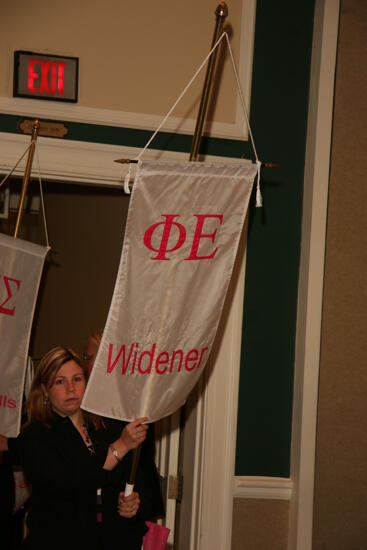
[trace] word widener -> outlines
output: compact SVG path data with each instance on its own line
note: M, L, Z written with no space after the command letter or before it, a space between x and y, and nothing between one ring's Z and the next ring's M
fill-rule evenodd
M190 372L200 367L200 365L205 364L207 358L204 353L208 351L208 345L198 349L194 347L186 352L181 349L177 349L170 351L158 351L156 342L152 344L151 348L147 349L140 349L139 343L133 342L130 344L123 344L118 346L110 342L108 348L107 373L111 374L117 366L122 375L134 374L146 375L154 373L160 375L167 374L171 374L175 372Z

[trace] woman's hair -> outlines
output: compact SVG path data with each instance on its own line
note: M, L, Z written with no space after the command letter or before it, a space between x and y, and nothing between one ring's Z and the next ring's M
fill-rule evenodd
M47 424L51 423L53 416L50 402L43 393L42 385L47 389L53 385L58 370L66 363L72 360L76 362L82 370L86 380L88 380L88 372L86 367L79 356L75 352L69 348L63 347L54 347L43 356L36 370L28 396L26 404L27 412L27 424L37 421ZM99 425L100 421L96 416L83 411L83 415L90 418L96 427Z
M103 333L103 329L98 329L100 330L96 330L91 334L89 335L88 340L92 340L97 344L95 345L99 346L102 338Z
M98 329L100 330L96 330L90 334L85 342L84 349L82 357L83 361L86 366L89 373L90 374L94 364L96 357L101 341L103 334L103 329Z

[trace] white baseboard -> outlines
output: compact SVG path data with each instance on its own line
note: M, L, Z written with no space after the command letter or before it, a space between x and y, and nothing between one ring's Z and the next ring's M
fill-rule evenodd
M288 500L290 500L292 493L293 483L290 478L259 477L241 476L236 476L234 482L234 492L233 496L236 498L257 499Z

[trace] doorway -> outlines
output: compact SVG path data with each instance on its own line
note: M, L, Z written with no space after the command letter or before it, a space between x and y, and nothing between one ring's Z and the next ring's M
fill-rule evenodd
M50 181L44 183L44 192L50 244L53 250L45 269L34 321L30 353L37 359L54 345L66 344L81 352L86 336L97 328L103 327L107 316L119 262L129 199L120 189L82 184L74 184ZM236 265L211 359L204 376L190 397L186 406L184 430L181 439L180 469L184 480L181 502L177 507L180 513L176 517L176 499L167 499L167 515L165 523L171 528L170 547L176 550L193 550L217 547L230 548L233 494L233 483L238 381L243 303L245 238L245 232L240 243ZM172 479L178 474L180 423L177 416L171 416L158 443L160 474L166 478L166 494L170 495ZM42 216L38 215L37 242L44 244ZM216 448L219 429L221 433L221 446ZM31 182L31 189L38 189L38 183ZM175 537L175 522L178 531Z

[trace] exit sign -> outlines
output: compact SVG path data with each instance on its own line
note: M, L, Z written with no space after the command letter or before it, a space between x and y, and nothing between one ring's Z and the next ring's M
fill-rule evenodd
M78 98L78 58L74 57L66 57L55 55L47 55L33 52L19 51L14 51L14 77L13 96L60 101L77 102Z

